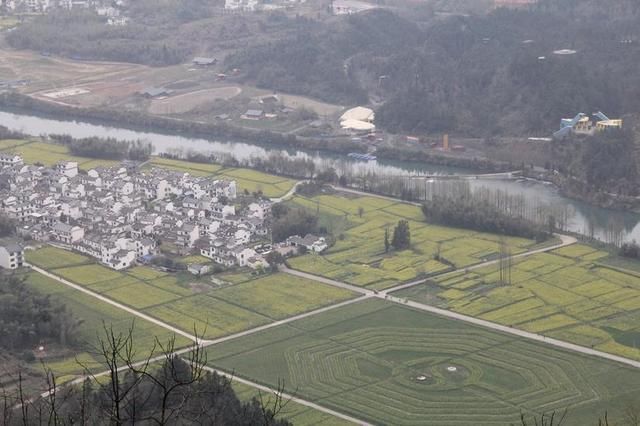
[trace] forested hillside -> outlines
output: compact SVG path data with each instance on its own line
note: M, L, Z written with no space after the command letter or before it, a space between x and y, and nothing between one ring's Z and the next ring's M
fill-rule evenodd
M393 132L418 133L447 132L474 137L521 135L548 135L558 127L559 118L601 110L613 117L640 114L640 73L636 72L640 57L640 2L632 0L542 0L530 10L497 9L489 13L436 14L441 1L379 9L348 16L328 16L325 11L301 16L280 12L232 15L219 14L222 3L210 0L162 1L143 0L131 3L131 24L124 27L108 27L102 18L86 12L55 13L32 20L6 36L13 46L83 58L124 61L163 66L187 61L195 54L225 50L224 68L239 70L239 79L266 89L305 95L344 105L371 103L376 107L379 126ZM459 9L466 10L468 2L460 1ZM556 54L561 50L572 50L575 54Z
M264 87L316 96L329 101L355 104L362 102L366 95L370 100L382 102L378 112L378 123L388 130L410 132L450 131L472 136L503 135L520 135L524 132L547 134L556 128L561 117L600 110L616 116L640 111L640 74L635 71L640 59L640 21L637 2L618 0L601 5L567 0L549 0L528 11L499 9L487 15L434 18L426 24L417 24L386 11L373 11L328 22L324 25L300 25L298 32L277 42L249 48L229 58L228 66L245 70L247 79ZM576 50L576 54L560 55L553 52L564 49Z

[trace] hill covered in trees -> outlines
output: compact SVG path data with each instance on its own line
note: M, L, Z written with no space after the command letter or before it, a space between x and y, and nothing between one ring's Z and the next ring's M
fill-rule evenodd
M518 135L524 132L547 134L558 126L559 119L582 111L589 112L602 110L613 116L640 112L640 75L633 71L640 60L640 21L637 3L618 0L601 5L567 0L548 0L531 10L498 9L486 15L435 17L427 21L415 22L388 11L379 10L327 21L323 26L311 21L298 22L297 31L278 41L248 48L228 58L227 66L244 70L246 79L264 87L314 96L338 103L361 103L365 97L378 104L378 124L393 132L429 132L450 131L471 136ZM553 53L562 49L575 50L575 54L563 55Z

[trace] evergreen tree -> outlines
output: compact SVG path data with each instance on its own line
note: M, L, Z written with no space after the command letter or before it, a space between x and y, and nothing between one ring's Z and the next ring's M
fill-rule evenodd
M410 233L409 224L407 220L400 220L394 230L392 239L391 244L396 250L401 250L410 248Z

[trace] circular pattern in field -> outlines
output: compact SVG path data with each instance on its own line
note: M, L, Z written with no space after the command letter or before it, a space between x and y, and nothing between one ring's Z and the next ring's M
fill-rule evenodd
M369 413L376 422L387 424L448 424L452 425L507 424L518 421L521 412L547 412L590 402L599 397L588 380L588 368L565 353L506 339L502 336L463 330L456 334L449 330L402 328L362 328L333 336L329 339L311 340L291 347L284 353L292 386L299 387L307 394L343 411L347 409L354 413ZM526 344L526 350L516 347Z

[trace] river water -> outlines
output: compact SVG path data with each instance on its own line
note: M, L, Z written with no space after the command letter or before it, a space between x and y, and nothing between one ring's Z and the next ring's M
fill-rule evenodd
M55 134L67 134L75 138L98 136L115 138L121 140L147 140L153 145L155 154L184 150L206 153L222 153L231 154L239 160L246 160L258 156L266 156L272 153L278 153L294 158L308 158L320 165L334 165L338 170L342 167L374 171L379 174L405 175L410 174L465 174L471 171L413 162L386 161L382 160L366 162L352 161L342 156L325 152L315 152L249 143L233 142L225 142L157 133L151 133L74 121L68 121L0 111L0 125L16 131L35 136ZM640 241L640 218L639 214L601 208L564 197L551 185L533 181L517 180L488 180L480 179L470 181L472 188L484 187L503 190L512 194L522 194L529 200L536 200L541 204L566 205L571 213L566 227L571 231L586 234L591 234L606 241L612 229L622 234L627 241L635 240Z

